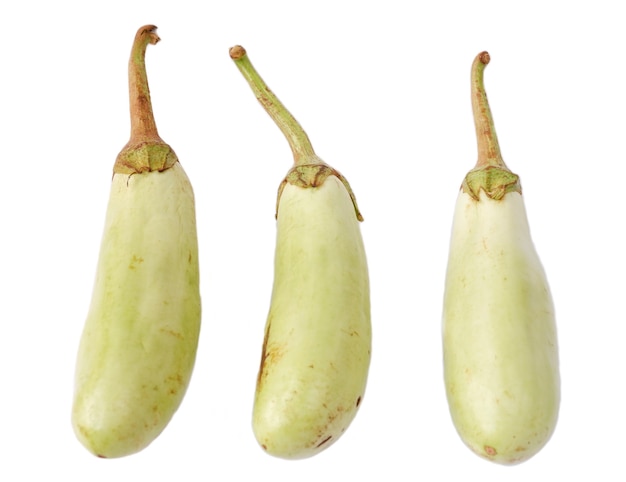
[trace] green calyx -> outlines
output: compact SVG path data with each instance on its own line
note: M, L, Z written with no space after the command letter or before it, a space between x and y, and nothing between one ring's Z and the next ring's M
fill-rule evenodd
M145 53L148 44L156 44L161 40L156 33L157 26L147 25L138 30L132 48L128 66L131 128L130 140L118 155L113 169L114 173L129 174L156 171L160 172L170 168L179 160L172 148L161 139L158 133L153 113L145 63Z
M155 171L161 172L170 168L178 161L177 156L171 147L162 142L160 143L146 143L139 145L133 145L127 146L119 153L114 166L114 172L121 174L131 174Z
M335 176L342 182L349 195L354 206L356 216L359 221L363 221L363 217L360 212L357 204L355 196L346 178L340 173L320 160L319 163L300 165L294 165L279 186L276 205L276 218L278 214L278 208L281 196L285 186L287 183L303 188L312 188L321 186L329 176Z
M502 157L489 104L484 86L484 70L490 59L488 52L481 52L474 60L471 71L471 83L472 105L478 148L478 160L475 167L465 177L461 189L475 200L479 199L480 190L483 190L488 197L495 200L501 200L508 192L517 192L521 194L521 187L519 176L511 172L506 165Z
M509 170L493 166L487 166L471 170L466 176L462 185L462 191L470 195L474 200L479 200L480 191L483 190L488 197L494 200L501 200L508 192L519 192L521 195L521 186L518 175L513 173Z

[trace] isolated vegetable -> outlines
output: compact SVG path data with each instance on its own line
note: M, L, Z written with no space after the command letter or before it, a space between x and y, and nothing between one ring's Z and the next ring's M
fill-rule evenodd
M253 413L253 429L258 442L271 455L291 459L310 457L332 445L348 427L357 412L365 391L371 351L371 333L368 270L359 224L362 219L349 185L342 175L317 157L305 132L266 85L252 66L243 47L237 46L230 49L230 55L250 85L257 98L285 135L293 152L294 164L279 188L277 204L277 240L275 256L275 275L270 309L267 320Z
M472 66L472 101L478 144L478 162L465 178L456 204L445 287L443 319L443 342L445 385L452 419L461 439L477 454L500 464L515 464L529 459L544 446L555 429L560 399L560 387L557 339L553 305L545 274L531 239L519 178L508 169L502 158L483 82L483 72L490 59L486 51L476 57Z
M92 300L80 344L77 361L72 421L78 439L92 452L101 457L118 457L128 455L143 449L157 437L169 422L182 400L192 374L199 334L201 310L199 290L198 253L194 198L192 187L173 150L159 138L153 115L145 68L145 51L148 44L156 44L159 40L154 26L148 25L139 29L136 35L129 64L129 81L131 124L131 139L120 153L116 161Z

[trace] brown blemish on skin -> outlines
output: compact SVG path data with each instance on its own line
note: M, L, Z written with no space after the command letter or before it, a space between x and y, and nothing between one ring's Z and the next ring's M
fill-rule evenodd
M138 267L139 264L143 263L144 259L135 255L134 254L129 265L129 269L134 270Z
M175 337L182 340L184 338L182 334L178 332L168 328L161 328L160 330L161 332Z
M262 350L260 366L257 378L257 390L259 390L263 380L267 375L268 371L268 367L271 363L275 363L282 357L283 353L282 347L275 344L270 345L268 342L271 329L271 316L268 320L266 327Z
M177 373L177 374L169 376L167 379L167 381L173 382L179 385L182 385L183 383L183 378L180 373Z
M168 376L165 381L165 385L164 389L167 390L168 395L176 395L181 387L183 387L185 383L183 378L178 372L177 374Z
M269 320L268 322L262 347L261 361L257 378L257 386L260 387L264 370L265 361L267 356L267 347L268 337L270 329L271 323Z
M484 448L486 454L490 456L494 456L497 455L497 452L495 448L487 445L485 445Z
M361 402L362 397L360 395L357 399L356 403L356 407L360 407L359 406Z
M330 435L327 437L319 443L316 447L317 448L321 447L324 444L329 441L332 437L332 435Z

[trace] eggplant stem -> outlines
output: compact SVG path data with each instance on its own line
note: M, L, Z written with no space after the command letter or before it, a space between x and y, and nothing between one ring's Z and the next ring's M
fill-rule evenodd
M128 66L131 132L130 139L118 155L113 171L120 174L131 174L149 171L163 171L168 169L178 162L175 152L159 137L153 113L145 63L145 52L148 44L156 44L160 39L156 32L157 27L153 25L146 25L137 30L132 48Z
M503 168L507 169L501 154L492 115L484 86L484 70L490 59L488 52L484 51L477 55L472 65L471 72L471 84L472 106L474 120L478 147L478 158L476 167L485 167L490 166Z
M157 27L153 25L147 25L142 27L137 31L132 48L128 67L131 126L131 137L129 143L136 144L158 140L161 140L158 133L153 113L145 62L146 45L158 43L160 39L156 32Z
M274 121L286 138L292 151L295 165L299 166L309 164L325 164L317 156L306 133L298 122L270 89L251 63L245 49L238 45L231 48L229 52L230 56L250 86L259 102Z

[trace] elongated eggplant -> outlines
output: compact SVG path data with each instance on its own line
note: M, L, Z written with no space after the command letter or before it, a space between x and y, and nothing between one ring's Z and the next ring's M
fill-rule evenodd
M286 136L294 156L294 165L280 185L277 203L277 235L273 292L266 327L253 411L253 429L258 442L271 455L291 459L310 457L331 446L351 424L364 395L371 354L371 330L368 269L359 223L362 218L349 185L342 175L317 157L305 132L256 73L242 47L237 46L230 49L230 54L260 102Z
M500 464L515 464L529 459L545 445L555 429L560 401L560 383L556 327L553 303L545 273L532 241L518 176L508 169L502 158L483 82L483 72L490 59L486 51L476 57L472 67L472 102L478 142L478 161L476 167L468 173L462 185L455 209L445 287L443 318L443 343L445 384L450 411L455 426L464 443L480 456Z
M81 340L77 359L72 420L76 435L86 448L99 457L120 457L140 451L153 441L164 429L181 403L192 374L199 336L201 313L195 207L192 187L173 150L159 137L153 115L145 68L145 52L148 44L156 44L159 40L154 26L148 25L139 29L135 38L129 64L129 79L131 122L131 138L119 155L115 164L93 295Z

